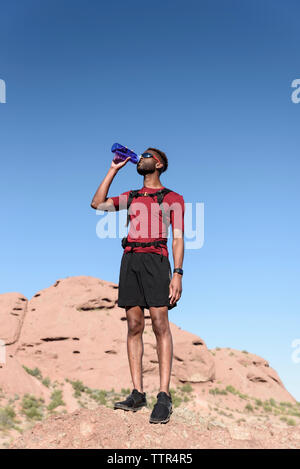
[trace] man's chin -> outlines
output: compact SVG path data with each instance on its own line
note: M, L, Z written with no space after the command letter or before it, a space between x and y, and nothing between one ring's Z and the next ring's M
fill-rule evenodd
M144 169L142 168L137 167L137 170L138 174L143 175L143 176L154 172L155 170Z

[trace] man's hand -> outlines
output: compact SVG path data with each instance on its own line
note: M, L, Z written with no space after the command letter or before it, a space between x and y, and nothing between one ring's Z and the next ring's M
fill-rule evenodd
M111 168L112 168L118 171L121 168L130 160L130 157L127 158L127 159L119 163L115 163L112 159Z
M169 294L170 304L176 303L180 298L181 297L182 289L182 277L179 273L174 273L169 286Z

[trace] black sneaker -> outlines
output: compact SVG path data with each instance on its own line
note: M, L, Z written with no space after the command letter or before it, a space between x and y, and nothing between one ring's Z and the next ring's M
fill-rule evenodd
M137 389L133 389L133 390L129 396L123 401L114 403L114 409L121 409L135 412L145 406L147 406L146 395L146 393L140 393Z
M152 423L166 423L170 420L170 416L172 413L172 398L167 393L163 392L159 392L157 395L157 403L155 404L150 417L149 422Z

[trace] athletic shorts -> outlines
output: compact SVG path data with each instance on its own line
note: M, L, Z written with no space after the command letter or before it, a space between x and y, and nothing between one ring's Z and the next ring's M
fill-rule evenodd
M172 276L170 263L168 257L153 253L130 252L128 253L123 253L120 269L119 279L118 306L124 308L127 306L140 306L142 309L151 307L168 306L168 310L178 305L176 303L170 304L169 293L169 286Z

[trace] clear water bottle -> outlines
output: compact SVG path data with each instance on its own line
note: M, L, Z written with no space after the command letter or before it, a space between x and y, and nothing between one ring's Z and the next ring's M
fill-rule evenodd
M116 154L115 155L113 159L114 163L118 164L119 163L125 160L129 157L130 157L130 161L135 164L139 162L141 155L137 155L136 153L124 146L118 143L114 143L112 146L111 151Z

